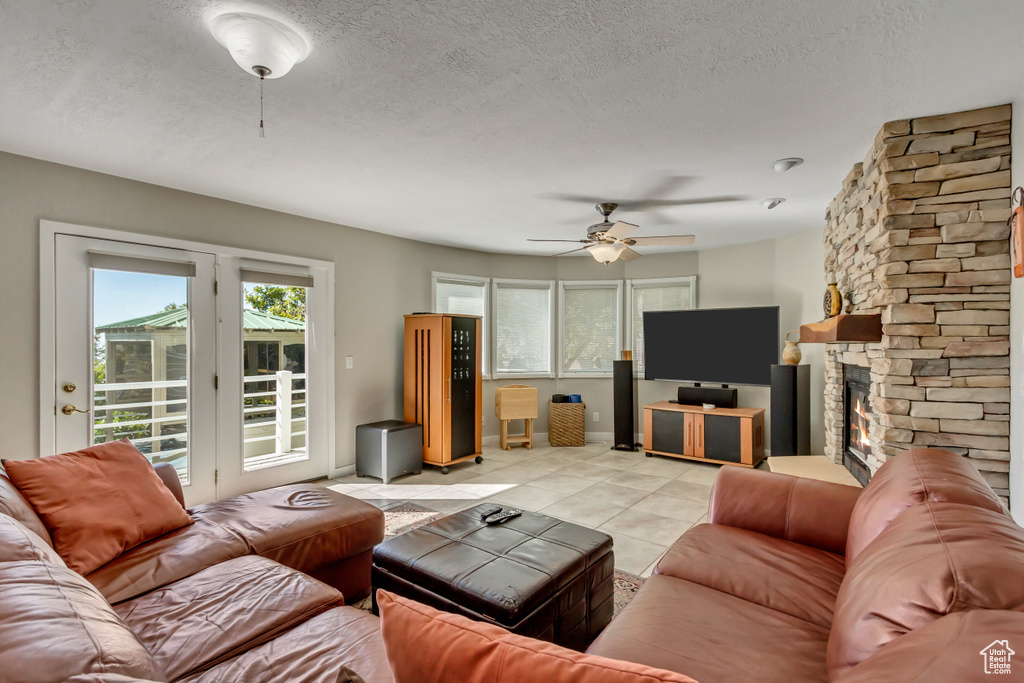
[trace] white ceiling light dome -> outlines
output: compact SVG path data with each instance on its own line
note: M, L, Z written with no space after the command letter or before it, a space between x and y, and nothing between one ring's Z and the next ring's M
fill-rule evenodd
M617 260L622 253L626 249L626 245L620 242L600 242L586 248L596 260L606 265Z
M253 13L237 12L218 15L211 20L210 29L217 41L228 50L236 63L248 73L271 79L279 78L287 74L294 65L306 59L311 49L309 42L296 30L277 20Z

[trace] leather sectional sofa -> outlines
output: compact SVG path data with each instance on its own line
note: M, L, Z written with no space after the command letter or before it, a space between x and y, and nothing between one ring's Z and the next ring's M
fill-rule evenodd
M999 500L966 459L942 450L915 450L888 461L864 490L755 470L722 467L712 491L708 523L693 528L670 548L638 593L589 648L590 653L682 673L702 683L733 681L832 681L836 683L988 680L986 646L1024 646L1024 530L1013 523ZM194 508L195 524L140 546L98 571L84 578L67 569L47 542L46 532L15 488L0 478L0 681L50 682L90 673L79 681L344 681L346 666L369 683L392 683L377 617L343 605L343 594L328 584L364 586L358 559L383 532L377 509L311 487L284 487ZM1024 671L1024 662L1012 661L1012 674L1001 680L1017 680Z
M384 537L384 517L376 507L317 486L299 485L280 487L197 506L190 510L194 523L135 547L85 577L70 570L53 549L46 529L30 505L0 468L0 681L57 682L88 673L95 677L86 680L211 681L337 681L345 666L370 683L392 683L377 617L345 605L368 595L372 547ZM173 468L156 466L161 479L183 504L181 488Z
M683 673L702 683L734 681L832 681L840 683L989 680L982 651L999 641L1022 653L1006 680L1024 680L1024 530L1012 521L1001 502L967 459L941 449L907 450L882 466L864 489L753 470L721 467L712 491L708 524L696 526L672 545L628 606L613 619L587 652Z

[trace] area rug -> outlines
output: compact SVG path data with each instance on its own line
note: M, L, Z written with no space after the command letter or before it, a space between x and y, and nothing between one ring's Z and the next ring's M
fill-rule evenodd
M411 503L403 503L384 510L385 520L385 540L411 530L440 518L442 514L424 507Z
M384 510L385 520L385 539L391 538L400 534L414 529L442 517L443 514L412 503L403 503ZM616 614L630 602L644 582L643 578L615 569L614 576L614 610ZM372 601L368 598L354 606L369 612Z

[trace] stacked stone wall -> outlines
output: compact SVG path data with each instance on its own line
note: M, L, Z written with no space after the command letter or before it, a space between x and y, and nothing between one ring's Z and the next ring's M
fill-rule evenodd
M873 472L889 457L911 447L942 447L970 457L996 491L1008 501L1010 380L1009 375L1010 267L1007 220L1010 214L1010 105L944 115L885 123L863 163L856 164L826 213L825 271L834 273L850 313L881 313L884 339L878 344L826 344L825 428L827 454L839 463L843 448L843 364L850 364L871 369L871 437L873 453L867 464Z

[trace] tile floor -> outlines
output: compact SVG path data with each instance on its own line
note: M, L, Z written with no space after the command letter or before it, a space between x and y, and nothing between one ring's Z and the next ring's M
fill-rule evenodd
M330 488L385 508L408 501L446 514L488 501L538 512L606 532L614 538L616 569L646 577L668 546L693 525L705 521L711 487L720 466L669 458L610 450L608 443L596 443L577 448L537 447L530 451L517 446L506 452L495 446L483 447L484 463L467 462L452 466L448 475L426 465L422 474L401 477L384 486L379 479L350 475L326 483Z

